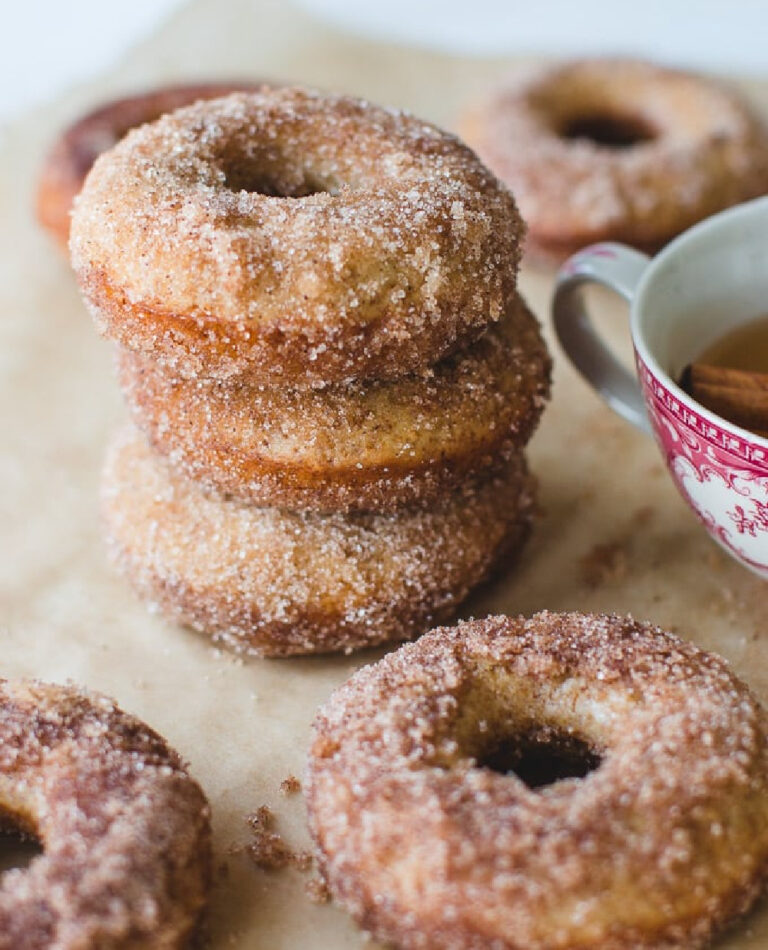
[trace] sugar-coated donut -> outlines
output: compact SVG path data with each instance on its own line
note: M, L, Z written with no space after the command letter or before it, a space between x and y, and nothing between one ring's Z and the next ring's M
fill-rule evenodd
M257 383L323 384L354 378L390 378L426 368L500 318L514 289L523 226L510 193L459 140L414 117L357 100L293 88L263 88L259 91L196 104L134 131L97 160L75 205L70 246L80 285L102 333L125 346L151 355L179 376L224 378L247 371Z
M510 302L506 316L467 350L438 363L430 376L410 376L391 381L343 384L320 389L262 388L240 381L199 381L174 378L148 358L124 349L118 353L119 376L134 418L154 448L187 475L216 490L255 504L319 510L392 510L404 504L426 503L474 478L499 470L528 441L542 410L549 386L549 358L535 318L517 295Z
M234 650L263 655L282 655L354 649L420 634L437 618L446 618L505 555L514 553L526 538L531 515L533 486L521 457L512 460L505 473L481 486L443 498L431 509L403 509L393 514L323 514L257 508L206 496L198 485L175 474L152 453L139 433L129 427L119 435L108 456L104 477L103 510L113 555L141 596L158 605L168 616L210 635Z
M513 188L529 230L530 246L535 256L562 257L595 240L619 240L647 250L656 248L698 221L722 209L768 191L768 129L738 94L705 77L644 62L620 59L577 60L513 78L462 119L462 132L484 161Z
M337 690L316 718L306 791L312 830L330 891L374 937L398 948L529 950L694 950L752 904L768 877L768 716L723 660L646 623L627 618L543 612L531 618L491 617L436 630L361 670ZM567 770L542 777L543 769L559 755Z
M62 132L47 155L40 173L36 198L37 218L43 226L63 248L67 249L70 227L70 215L75 196L80 192L86 176L98 156L116 144L131 129L156 119L166 113L199 100L223 96L231 92L256 87L255 82L206 82L163 87L109 102L91 111Z
M0 812L8 822L38 839L44 851L26 867L4 871L0 888L0 949L5 950L82 950L88 948L127 950L186 947L207 899L211 875L210 812L202 791L164 739L103 696L73 688L30 681L1 681L0 686Z

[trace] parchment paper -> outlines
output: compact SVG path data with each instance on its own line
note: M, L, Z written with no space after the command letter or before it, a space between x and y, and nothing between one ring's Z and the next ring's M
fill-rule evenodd
M96 338L64 259L35 225L31 210L35 176L43 151L59 127L106 97L172 78L256 76L291 79L403 107L450 127L461 103L468 101L510 63L468 60L368 42L338 34L277 1L195 0L110 74L7 128L0 145L0 599L1 674L74 681L106 692L161 731L189 761L213 805L218 874L209 926L215 948L343 950L362 946L364 937L338 908L310 904L299 871L260 872L231 848L249 840L243 816L264 802L273 806L286 839L297 847L307 846L301 797L281 798L277 786L289 773L301 774L314 709L353 669L379 655L244 663L213 649L205 639L151 616L106 564L97 513L98 478L105 441L123 413L111 370L110 347ZM764 628L766 586L717 550L677 495L651 442L605 408L552 344L556 362L554 398L529 453L540 482L543 516L516 571L466 606L465 615L500 611L528 613L540 608L618 611L650 619L724 655L768 702L768 650ZM762 908L720 944L732 950L768 947L768 908ZM535 311L547 323L552 274L524 273L521 285ZM624 345L625 310L604 294L601 304L619 347ZM768 109L768 81L747 87Z

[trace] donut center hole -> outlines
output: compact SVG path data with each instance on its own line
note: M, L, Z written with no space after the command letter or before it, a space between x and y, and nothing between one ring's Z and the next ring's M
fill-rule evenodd
M549 729L541 729L503 739L487 749L478 760L478 765L503 775L514 775L532 789L542 788L568 778L583 778L600 766L601 758L586 742L575 736Z
M657 135L650 124L638 117L595 113L571 117L559 129L559 137L569 140L587 140L600 147L617 149L628 148L654 139Z
M226 187L232 191L239 192L243 191L277 198L299 198L322 193L333 193L334 189L327 183L312 175L306 169L292 169L287 165L278 172L273 172L248 160L230 160L223 165Z
M39 840L34 834L25 830L12 819L4 818L0 827L0 874L12 869L25 869L35 858L43 853L43 849Z

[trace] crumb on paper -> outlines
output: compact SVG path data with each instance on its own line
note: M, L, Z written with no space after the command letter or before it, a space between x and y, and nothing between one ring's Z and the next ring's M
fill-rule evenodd
M329 902L331 898L329 889L325 881L320 877L313 877L306 883L305 888L306 894L313 903L320 904L325 904Z
M651 505L643 505L636 509L633 514L631 521L631 527L635 529L646 525L655 517L655 508Z
M296 794L300 792L302 788L300 780L295 775L291 774L282 781L280 785L280 790L283 795L288 796Z
M249 826L254 832L259 831L270 830L274 825L274 814L270 808L266 805L262 805L256 811L246 815L246 821Z
M584 583L591 588L597 588L608 582L620 580L626 576L627 570L627 557L624 543L616 541L606 543L596 544L580 561Z
M289 866L301 871L309 871L314 859L309 851L294 851L285 841L279 833L273 830L275 821L273 812L268 806L262 805L254 812L246 815L246 821L251 830L251 841L243 848L255 866L266 871L282 869Z

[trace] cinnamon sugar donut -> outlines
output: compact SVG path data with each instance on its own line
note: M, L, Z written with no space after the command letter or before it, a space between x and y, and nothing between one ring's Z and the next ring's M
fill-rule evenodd
M530 619L494 617L434 631L356 673L317 714L306 789L311 827L331 892L367 931L399 948L497 948L501 950L694 950L752 904L768 876L768 716L723 660L646 623L627 618L543 612Z
M88 172L99 155L113 146L131 129L156 119L166 113L199 100L222 96L234 91L252 88L257 84L250 82L226 83L216 82L169 86L112 101L93 110L63 131L48 153L40 174L36 199L37 216L41 224L63 248L67 249L70 227L70 215L75 196L79 193Z
M179 376L225 378L247 371L257 383L322 384L353 378L390 378L426 368L500 318L514 290L522 227L512 196L459 140L416 118L358 100L299 89L263 87L260 91L195 104L132 132L96 162L77 201L72 224L72 259L81 287L102 333L129 348L152 356Z
M534 254L560 258L593 241L619 240L647 250L656 248L698 221L722 209L768 192L768 130L738 94L705 77L633 60L599 59L570 62L527 74L504 85L462 120L462 133L494 171L513 188L529 230L530 244Z
M255 504L322 510L392 510L404 504L426 503L472 479L502 469L512 454L524 447L537 423L549 388L549 358L536 320L517 295L510 302L505 317L467 350L438 364L431 376L410 376L391 381L343 384L319 389L260 388L240 381L194 381L171 377L149 358L123 349L118 356L121 383L135 420L156 450L188 476L213 489Z
M327 515L245 506L206 496L198 485L177 475L154 456L136 430L126 429L117 439L107 458L102 505L113 556L141 596L158 605L168 616L207 634L234 650L261 655L282 655L345 650L411 637L448 615L506 554L516 552L526 536L531 515L533 486L521 458L513 459L504 474L479 487L444 498L431 510L404 509L392 514Z
M202 791L189 775L177 754L155 732L104 697L72 688L31 681L1 681L0 686L0 810L7 821L38 838L44 852L26 868L4 871L0 885L0 949L5 950L78 950L97 947L118 950L185 947L208 896L211 864L209 810Z

